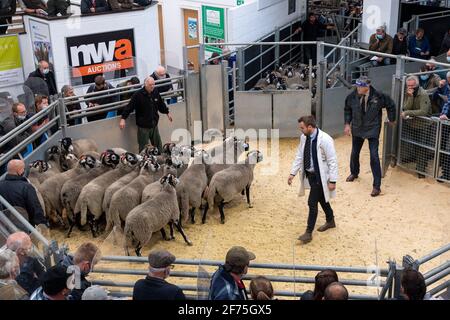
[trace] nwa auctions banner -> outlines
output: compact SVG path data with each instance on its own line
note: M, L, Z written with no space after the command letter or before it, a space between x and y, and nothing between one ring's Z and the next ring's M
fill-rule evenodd
M223 48L216 46L207 46L208 43L225 43L225 9L216 7L206 6L202 6L202 15L203 37L203 42L206 46L205 45L205 50L210 53L216 52L220 54ZM210 54L205 57L209 58Z
M22 66L20 49L18 36L14 35L15 36L6 36L0 37L0 87L10 86L23 83L24 79Z
M117 31L72 37L66 38L66 43L69 62L72 85L79 85L93 83L95 76L103 74L106 79L116 79L136 75L136 65L134 57L136 57L134 41L134 31L131 29Z

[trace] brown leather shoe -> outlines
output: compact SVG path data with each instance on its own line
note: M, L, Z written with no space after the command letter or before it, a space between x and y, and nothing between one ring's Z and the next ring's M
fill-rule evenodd
M298 240L302 241L304 244L308 243L312 241L312 233L307 231L305 233L298 238Z
M351 175L347 177L346 182L351 182L355 181L358 177L358 175L355 175L351 174Z
M322 226L317 229L317 231L322 232L324 232L328 230L329 229L336 228L336 225L334 220L333 220L329 222L327 222Z
M381 190L376 188L373 188L371 195L372 197L376 197L380 195L381 194Z

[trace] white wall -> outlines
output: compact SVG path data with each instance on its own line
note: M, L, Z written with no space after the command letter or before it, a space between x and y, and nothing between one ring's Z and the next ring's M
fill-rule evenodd
M258 11L258 3L254 2L237 7L228 10L228 26L227 30L228 42L251 42L256 40L271 32L277 27L281 27L294 20L304 17L306 10L306 0L297 0L296 10L294 14L288 15L288 0L284 0L271 5Z
M376 32L376 28L383 25L387 25L387 33L393 37L396 34L397 30L399 15L400 4L400 0L364 0L363 22L362 41L368 43L371 35Z
M158 26L157 11L157 6L152 6L144 10L129 12L90 16L74 17L69 19L55 20L50 22L50 34L53 47L54 67L58 90L65 84L70 84L70 71L68 65L68 58L65 38L75 36L129 29L134 29L134 35L137 64L137 76L142 79L151 74L160 62L160 50ZM27 54L27 60L32 62L31 41L28 33L29 48L24 52L24 61ZM75 88L77 94L85 93L87 86ZM35 67L30 65L25 68L25 72L31 72ZM25 24L28 29L28 18L26 15L25 20ZM118 82L111 81L113 85Z

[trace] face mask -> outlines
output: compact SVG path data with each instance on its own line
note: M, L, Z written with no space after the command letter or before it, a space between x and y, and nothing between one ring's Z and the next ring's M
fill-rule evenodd
M449 62L450 64L450 56L447 56L447 62Z
M47 108L48 106L48 104L44 104L42 105L41 106L42 111L43 110Z
M384 36L383 38L383 35L379 35L377 34L376 36L378 40L383 40Z
M427 75L422 75L420 76L421 80L425 81L429 79L429 76Z
M24 121L26 119L26 115L18 115L17 118L19 121Z
M43 69L43 74L46 75L48 74L50 70L48 69Z

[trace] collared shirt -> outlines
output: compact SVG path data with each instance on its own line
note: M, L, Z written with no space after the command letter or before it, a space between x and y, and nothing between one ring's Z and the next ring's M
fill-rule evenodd
M310 161L311 165L309 169L306 170L311 173L315 171L312 154L313 150L313 142L317 137L318 133L318 129L316 128L310 137L311 141L310 146Z

